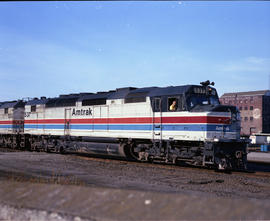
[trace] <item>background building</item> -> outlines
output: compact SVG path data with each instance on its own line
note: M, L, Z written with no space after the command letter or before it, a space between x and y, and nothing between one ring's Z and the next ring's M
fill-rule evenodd
M250 135L254 133L270 133L270 90L263 90L261 91L240 92L234 93L226 93L221 96L220 99L221 104L228 105L233 105L238 107L241 113L241 120L242 118L241 127L241 135Z

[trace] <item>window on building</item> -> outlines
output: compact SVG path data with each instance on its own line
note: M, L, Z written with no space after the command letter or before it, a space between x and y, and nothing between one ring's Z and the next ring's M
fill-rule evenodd
M32 105L31 108L31 112L36 112L36 105Z
M245 117L244 120L247 121L248 121L248 117Z
M253 110L253 106L250 106L250 110Z
M248 107L246 106L245 105L244 110L248 110Z
M242 106L240 106L239 108L240 112L242 110Z
M4 111L5 114L8 114L8 108L5 108Z
M253 121L253 117L250 117L250 121Z
M250 134L254 133L256 131L256 127L250 127Z

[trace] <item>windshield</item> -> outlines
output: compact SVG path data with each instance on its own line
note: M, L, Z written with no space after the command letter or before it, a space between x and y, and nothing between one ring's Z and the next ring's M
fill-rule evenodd
M216 105L220 104L219 101L218 97L214 96L198 95L193 95L187 99L187 104L189 108L190 109L191 109L198 105Z

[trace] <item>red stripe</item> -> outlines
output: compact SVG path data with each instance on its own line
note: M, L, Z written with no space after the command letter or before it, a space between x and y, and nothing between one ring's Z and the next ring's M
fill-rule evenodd
M156 123L160 123L160 118L156 117L154 119L150 117L146 117L144 118L110 118L88 119L73 119L67 120L72 124L125 124L134 124L153 123L153 119L154 121ZM226 124L230 124L230 118L228 117L224 117L204 116L196 116L192 117L162 117L161 123L166 123L205 123ZM63 124L66 122L65 119L42 119L38 120L25 120L26 125L27 124Z
M63 124L65 123L65 119L40 119L38 120L25 120L25 124L36 124L40 123L41 125L41 123L44 124Z
M225 124L229 124L230 118L226 117L222 117L204 116L195 116L193 117L166 117L162 118L162 123L208 123Z
M0 124L22 124L25 122L22 120L15 120L11 121L0 121Z
M12 124L12 121L0 121L0 124Z

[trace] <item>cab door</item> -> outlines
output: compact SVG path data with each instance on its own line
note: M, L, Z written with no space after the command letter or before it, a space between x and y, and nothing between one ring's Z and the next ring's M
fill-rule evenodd
M161 104L162 106L162 101L160 97L158 97L153 99L153 109L152 128L153 140L162 140L162 111Z

